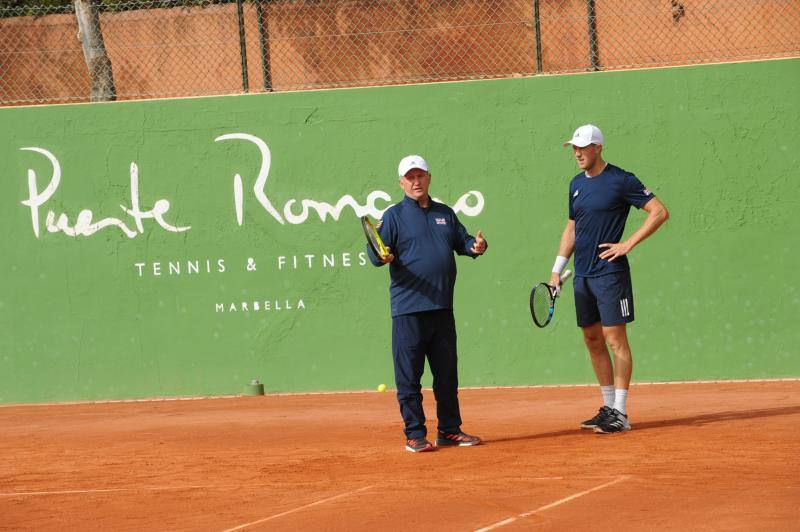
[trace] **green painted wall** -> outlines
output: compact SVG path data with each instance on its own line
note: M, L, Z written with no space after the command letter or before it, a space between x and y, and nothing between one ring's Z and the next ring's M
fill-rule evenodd
M570 152L560 145L578 124L599 124L607 136L606 158L638 175L670 208L672 220L631 255L638 317L630 332L636 365L635 381L800 376L797 269L800 112L800 59L778 61L509 80L164 101L0 109L0 402L13 402L238 393L251 377L262 379L270 391L365 389L392 382L387 270L359 264L362 238L353 208L323 222L312 209L303 223L287 222L284 207L299 215L302 199L334 204L348 194L362 206L373 191L385 191L395 202L402 197L395 178L396 161L407 153L422 153L432 165L434 195L452 205L464 194L476 190L484 200L482 211L460 214L470 231L483 230L491 244L488 254L479 260L460 259L456 301L462 385L593 382L593 377L574 318L571 289L567 289L554 325L543 331L532 327L526 304L532 282L546 279L566 217L566 186L577 171ZM263 196L286 223L281 224L262 205L253 190L262 160L258 146L249 140L214 140L238 132L262 138L272 154ZM65 212L70 230L83 208L92 211L92 222L117 217L134 237L111 225L84 236L67 236L57 218ZM158 210L165 225L191 228L177 233L142 215L139 223L119 206L131 209L131 163L137 164L140 212ZM61 166L60 183L45 200L54 165L30 146L49 151ZM242 175L242 225L237 224L234 175ZM30 174L41 205L28 207ZM644 218L634 210L627 226L630 233ZM38 212L38 237L34 234L33 211Z

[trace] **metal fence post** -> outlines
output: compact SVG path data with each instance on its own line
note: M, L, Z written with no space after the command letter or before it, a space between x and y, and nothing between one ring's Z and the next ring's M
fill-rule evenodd
M264 90L268 92L272 90L272 84L270 66L270 61L268 43L268 20L265 20L262 6L262 2L269 2L269 0L256 0L256 7L259 31L259 41L260 47Z
M599 61L598 45L596 23L595 0L588 0L588 26L589 48L590 70L595 71L600 70Z
M542 73L542 49L539 6L539 0L534 0L534 23L535 35L536 57L536 73Z
M242 74L243 92L249 92L249 86L247 64L247 57L243 9L242 0L236 0L239 32L240 50Z

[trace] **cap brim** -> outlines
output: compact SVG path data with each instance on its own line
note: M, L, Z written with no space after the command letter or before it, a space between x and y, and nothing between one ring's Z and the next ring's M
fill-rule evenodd
M592 144L591 142L582 143L581 141L576 141L572 139L571 139L563 143L564 148L565 146L571 145L576 146L582 148Z
M405 170L405 172L399 177L405 177L411 170L418 169L423 171L427 173L428 171L427 169L420 166L411 166Z

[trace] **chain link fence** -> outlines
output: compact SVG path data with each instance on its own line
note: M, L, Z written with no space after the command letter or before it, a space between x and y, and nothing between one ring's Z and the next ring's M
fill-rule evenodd
M0 105L77 102L99 100L189 96L480 79L800 56L800 0L247 0L231 1L171 0L112 3L107 0L62 0L63 5L18 5L14 0L1 0L0 5Z

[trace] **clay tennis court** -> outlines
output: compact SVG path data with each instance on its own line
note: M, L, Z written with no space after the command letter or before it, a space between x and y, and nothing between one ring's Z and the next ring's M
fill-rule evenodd
M110 403L16 406L0 407L0 530L367 530L390 529L421 530L584 530L602 528L625 530L800 530L800 464L797 440L800 423L800 380L633 385L630 412L634 430L620 435L599 435L577 429L578 422L596 411L599 394L595 387L473 389L461 391L464 430L482 435L487 444L470 448L445 448L432 453L406 453L394 394L376 392ZM429 417L434 412L432 393L425 391Z

